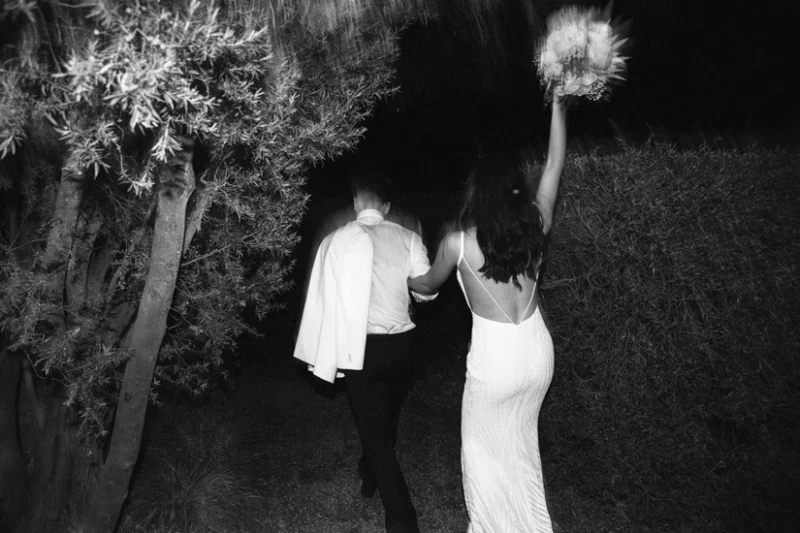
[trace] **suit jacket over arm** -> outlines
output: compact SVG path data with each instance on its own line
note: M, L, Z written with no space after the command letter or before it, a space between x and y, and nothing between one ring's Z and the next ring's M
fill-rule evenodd
M309 281L307 293L294 353L294 357L313 366L313 375L333 384L338 369L359 370L363 368L372 277L373 245L368 233L356 222L350 222L326 237L322 242L316 255Z

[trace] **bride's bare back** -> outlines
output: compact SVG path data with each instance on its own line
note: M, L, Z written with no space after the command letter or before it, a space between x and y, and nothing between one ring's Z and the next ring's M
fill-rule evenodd
M478 271L484 264L484 257L479 247L474 230L464 233L464 260L458 266L466 294L473 312L483 318L499 322L512 322L518 324L532 315L535 311L538 304L536 295L531 293L535 291L535 280L525 276L519 276L518 280L522 289L517 288L511 281L507 283L500 283L487 279Z

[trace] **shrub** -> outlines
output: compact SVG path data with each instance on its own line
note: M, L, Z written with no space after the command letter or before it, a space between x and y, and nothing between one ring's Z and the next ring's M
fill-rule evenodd
M699 529L759 523L758 509L792 502L790 494L764 490L793 452L780 444L795 441L800 433L792 408L800 399L796 354L800 351L797 259L800 255L798 198L800 157L785 149L756 149L745 152L707 149L681 151L660 143L605 156L587 155L568 160L543 283L543 303L556 347L556 374L542 416L542 436L556 486L561 478L615 505L633 519L659 523L695 523Z
M243 479L222 463L210 460L196 461L189 459L171 461L162 458L146 465L132 491L129 505L124 514L120 529L121 533L145 532L150 533L235 533L258 530L259 509L263 507L262 496L248 486Z

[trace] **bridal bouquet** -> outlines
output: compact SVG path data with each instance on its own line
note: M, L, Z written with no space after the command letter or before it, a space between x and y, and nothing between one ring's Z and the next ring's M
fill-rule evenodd
M603 14L598 8L579 8L575 6L567 6L556 12L548 18L546 35L539 45L538 70L542 84L546 87L548 97L552 98L552 93L561 96L584 96L592 100L598 100L610 94L610 83L615 80L624 82L625 62L628 58L621 55L622 48L628 39L621 36L612 26L608 14Z

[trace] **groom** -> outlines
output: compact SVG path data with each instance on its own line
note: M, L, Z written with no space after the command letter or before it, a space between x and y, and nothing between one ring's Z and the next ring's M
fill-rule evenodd
M294 356L314 366L316 375L329 381L343 373L363 450L358 466L362 496L371 497L377 489L384 507L387 533L418 533L417 514L396 456L397 431L401 409L410 387L412 372L412 349L415 325L409 315L409 294L406 280L426 273L430 267L426 248L418 234L385 218L390 209L389 184L383 180L368 178L355 181L353 194L356 219L335 231L323 240L315 259ZM436 297L415 295L416 300L429 300ZM320 341L320 336L331 341Z

